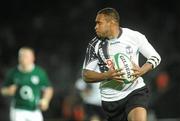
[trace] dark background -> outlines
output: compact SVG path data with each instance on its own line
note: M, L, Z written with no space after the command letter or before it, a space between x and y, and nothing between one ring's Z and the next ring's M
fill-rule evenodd
M3 82L5 74L9 68L17 64L17 51L22 46L29 46L34 48L36 53L36 63L42 66L46 69L53 84L55 90L55 94L51 104L51 108L45 113L45 119L53 119L51 118L63 119L62 110L62 102L67 95L74 95L74 83L80 76L82 65L87 44L95 35L94 29L96 12L105 7L114 7L120 14L121 20L120 22L122 27L127 27L145 34L149 41L159 53L162 58L161 64L152 72L144 76L146 82L152 93L149 105L152 112L159 118L180 118L180 48L180 21L180 9L178 1L148 0L64 0L6 0L0 2L0 85ZM4 120L8 119L9 102L10 98L0 96L0 120ZM143 57L139 62L144 62Z

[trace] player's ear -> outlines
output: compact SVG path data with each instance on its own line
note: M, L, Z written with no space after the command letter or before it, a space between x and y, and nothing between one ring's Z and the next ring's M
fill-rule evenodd
M113 26L117 26L117 22L115 20L111 19L110 22L111 25Z
M33 52L32 57L32 61L35 62L36 58L35 54Z
M113 19L111 19L111 23L116 24L115 20Z

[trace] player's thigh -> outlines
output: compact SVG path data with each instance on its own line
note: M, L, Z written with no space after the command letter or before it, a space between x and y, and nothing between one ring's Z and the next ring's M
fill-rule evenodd
M147 121L147 112L145 108L141 107L136 107L132 109L128 114L128 121Z
M126 111L127 117L129 121L146 121L147 116L147 112L149 99L149 92L147 88L148 87L145 87L138 89L132 93L128 96L128 100L126 106Z
M10 110L10 121L26 121L24 112L20 110L12 108Z
M28 121L43 121L43 116L40 110L36 110L36 111L29 112Z
M107 117L107 120L110 121L127 121L127 118L125 110L126 99L122 99L122 100L111 102L102 101L102 106Z

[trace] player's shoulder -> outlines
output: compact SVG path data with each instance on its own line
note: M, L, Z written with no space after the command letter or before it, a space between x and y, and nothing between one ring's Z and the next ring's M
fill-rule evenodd
M18 70L18 66L14 66L16 67L9 68L8 72L11 73L16 73Z
M101 41L96 35L95 37L92 37L94 38L90 40L89 43L90 46L94 46L95 47L97 43Z
M35 65L35 71L41 72L45 72L45 70L42 66L38 65Z
M122 28L123 32L128 35L137 36L144 36L142 33L136 30L135 30L128 28Z
M6 75L11 76L12 76L18 72L18 70L17 66L13 67L12 67L8 69Z
M95 36L88 42L92 44L94 43L95 44L99 42L100 41L102 40L98 37L96 36Z

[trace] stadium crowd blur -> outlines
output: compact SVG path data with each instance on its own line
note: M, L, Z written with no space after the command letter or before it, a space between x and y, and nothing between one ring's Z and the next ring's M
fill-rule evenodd
M148 1L144 0L118 0L54 0L30 0L32 1L24 0L7 0L5 1L1 1L0 8L0 13L1 17L0 22L0 85L2 84L6 71L17 63L17 51L22 46L30 46L34 48L36 52L36 63L44 67L47 71L53 84L55 90L55 94L51 103L50 108L47 112L44 112L45 119L51 121L50 119L79 120L77 121L84 120L84 117L87 115L83 107L83 101L79 92L76 88L75 85L76 80L80 78L85 49L88 42L94 35L94 21L96 13L98 10L104 7L115 7L120 13L121 21L121 25L139 31L144 34L160 54L162 58L162 62L158 68L144 77L152 93L149 105L151 114L157 118L180 118L180 45L180 21L180 8L178 5L177 1L172 1L152 0ZM8 120L9 98L0 96L0 121L4 121ZM140 62L144 61L143 57Z

